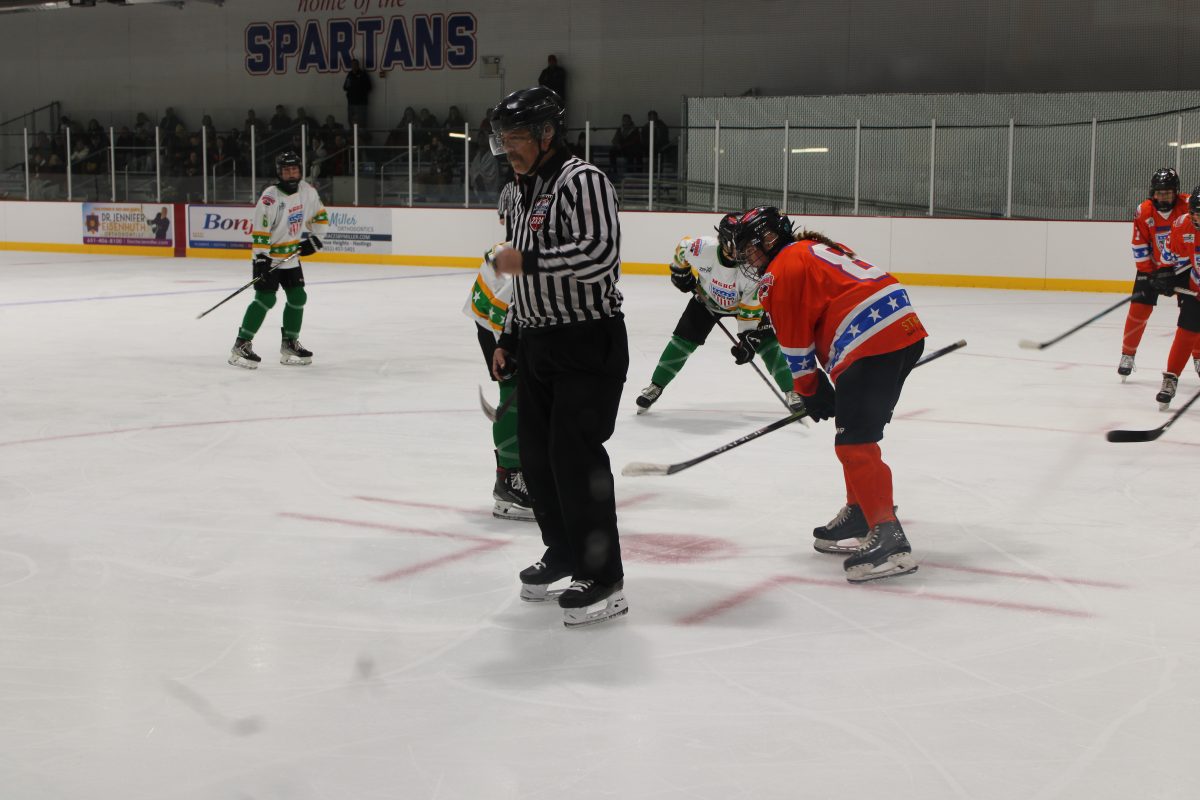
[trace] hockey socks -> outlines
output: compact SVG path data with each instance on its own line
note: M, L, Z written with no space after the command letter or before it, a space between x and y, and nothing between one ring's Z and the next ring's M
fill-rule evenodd
M1131 355L1135 354L1145 331L1146 325L1154 307L1145 303L1131 302L1129 308L1125 325L1122 346L1122 355Z
M1178 327L1169 353L1166 371L1176 376L1182 375L1188 360L1194 352L1200 339L1200 332L1192 332Z
M674 334L660 357L658 364L652 376L651 381L660 387L665 387L674 379L692 353L698 348L699 344L682 338Z
M302 285L285 289L286 299L282 322L283 336L293 339L298 338L302 323L304 310L307 298L306 292Z
M890 469L882 460L880 448L876 442L867 444L835 445L835 452L843 467L849 498L857 501L870 527L895 519L893 507L892 477Z
M779 388L785 394L794 389L793 377L786 360L782 353L776 340L772 337L764 341L758 352Z
M251 340L259 330L265 319L267 313L276 303L275 293L256 292L253 300L245 313L241 327L239 328L238 337L242 339Z
M512 469L520 468L517 433L517 401L513 401L507 412L498 418L492 425L493 442L497 451L498 465L503 468ZM516 390L517 381L516 377L500 382L500 407L504 405Z

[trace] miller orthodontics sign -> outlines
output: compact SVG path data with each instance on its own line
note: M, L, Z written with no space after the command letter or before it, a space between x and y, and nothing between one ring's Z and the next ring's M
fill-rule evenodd
M253 76L314 72L324 73L349 71L351 59L358 59L366 71L466 69L477 63L476 17L468 11L409 15L338 17L328 19L286 20L250 23L245 30L245 68ZM327 11L367 14L374 7L381 9L402 6L402 0L298 0L298 12Z

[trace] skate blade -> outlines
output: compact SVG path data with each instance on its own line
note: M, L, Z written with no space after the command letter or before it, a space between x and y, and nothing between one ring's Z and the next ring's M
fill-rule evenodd
M590 606L583 608L564 609L563 625L568 628L574 628L599 623L625 615L629 612L628 604L622 592L618 592L609 597Z
M1128 374L1121 374L1121 381L1123 384L1126 383L1129 376Z
M638 415L642 415L648 412L651 409L648 407L644 407L638 406L636 413Z
M520 594L520 600L532 603L540 603L555 600L565 591L565 587L562 589L548 589L545 585L523 584Z
M256 362L251 361L238 357L236 358L229 358L227 361L228 364L246 369L253 370L258 368L259 364Z
M312 361L312 357L281 356L280 361L281 365L310 365Z
M815 551L825 554L848 555L857 552L862 543L862 538L849 538L836 541L816 538L815 537L813 546Z
M890 556L885 563L874 566L867 564L860 565L846 569L846 579L852 583L860 583L907 574L917 571L918 566L910 553L902 553Z
M1170 409L1170 404L1166 403L1158 402L1158 408L1160 412L1168 412Z
M493 516L498 519L502 519L520 521L533 521L535 518L531 509L514 504L497 502L493 509Z

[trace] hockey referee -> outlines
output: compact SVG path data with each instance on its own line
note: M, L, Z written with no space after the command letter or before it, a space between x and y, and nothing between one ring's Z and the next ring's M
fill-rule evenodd
M517 372L520 409L518 432L521 461L546 550L541 559L520 573L522 599L538 603L557 596L567 627L599 622L626 613L612 471L604 444L612 435L629 361L627 335L621 308L618 203L610 181L598 168L570 155L563 136L565 110L558 95L546 87L513 91L492 112L492 152L506 156L514 171L517 194L510 221L511 245L495 251L495 271L515 276L513 302L492 363L497 378ZM550 585L568 577L573 581L561 592L550 591Z

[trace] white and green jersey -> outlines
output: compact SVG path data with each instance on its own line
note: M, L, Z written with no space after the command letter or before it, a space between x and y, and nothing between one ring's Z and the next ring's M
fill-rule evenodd
M707 307L716 314L737 316L739 332L756 328L762 318L763 310L758 295L758 282L744 275L738 267L724 265L719 258L719 243L716 237L684 237L676 247L673 267L677 269L688 269L694 272L698 279L697 294Z
M252 218L252 247L254 255L267 252L274 260L284 259L298 249L304 229L320 237L325 236L329 225L328 216L316 190L302 179L295 194L286 194L275 184L268 186L261 195ZM298 261L280 269L287 269L300 266Z
M503 332L506 318L513 295L513 277L499 274L485 261L478 270L470 295L463 308L463 313L474 321L481 327L492 332L497 337Z

